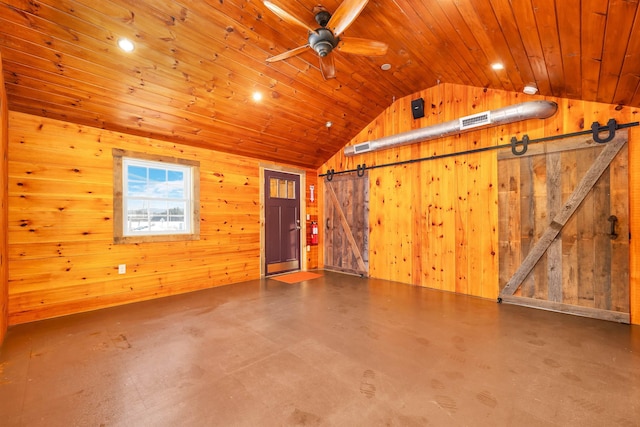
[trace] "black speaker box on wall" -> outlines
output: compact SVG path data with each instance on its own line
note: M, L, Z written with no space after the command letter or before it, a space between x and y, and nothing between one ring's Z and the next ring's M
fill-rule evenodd
M411 101L411 107L412 111L413 119L418 119L424 117L424 100L423 98L419 98Z

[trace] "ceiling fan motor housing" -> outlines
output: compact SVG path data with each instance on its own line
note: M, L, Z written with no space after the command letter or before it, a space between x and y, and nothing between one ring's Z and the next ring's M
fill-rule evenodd
M309 45L316 51L319 56L324 57L332 51L338 44L339 38L335 37L333 33L329 30L325 28L320 28L316 30L316 33L310 33L308 39Z

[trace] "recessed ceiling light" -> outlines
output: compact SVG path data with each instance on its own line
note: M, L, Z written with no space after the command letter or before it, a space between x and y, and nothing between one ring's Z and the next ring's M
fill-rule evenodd
M253 100L257 102L261 101L263 97L262 93L257 91L252 94L252 96Z
M328 128L332 127L333 123L331 121L327 121L325 124L326 127Z
M118 40L118 45L123 51L127 52L131 52L133 51L135 47L133 43L133 42L126 38L122 38Z
M504 65L501 63L498 62L491 64L491 68L494 70L500 70L504 69Z
M380 68L384 71L386 71L390 69L391 68L391 64L387 63L383 64L382 64Z

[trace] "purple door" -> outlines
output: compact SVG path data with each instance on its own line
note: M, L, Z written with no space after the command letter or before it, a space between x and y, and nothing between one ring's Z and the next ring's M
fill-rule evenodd
M266 170L265 175L265 244L266 274L268 275L300 269L300 255L301 251L300 242L300 179L298 175Z

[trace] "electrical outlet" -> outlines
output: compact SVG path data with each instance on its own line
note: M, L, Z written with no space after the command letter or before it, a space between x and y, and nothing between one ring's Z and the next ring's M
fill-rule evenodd
M125 274L126 272L126 264L119 264L118 269L118 273L121 274Z

